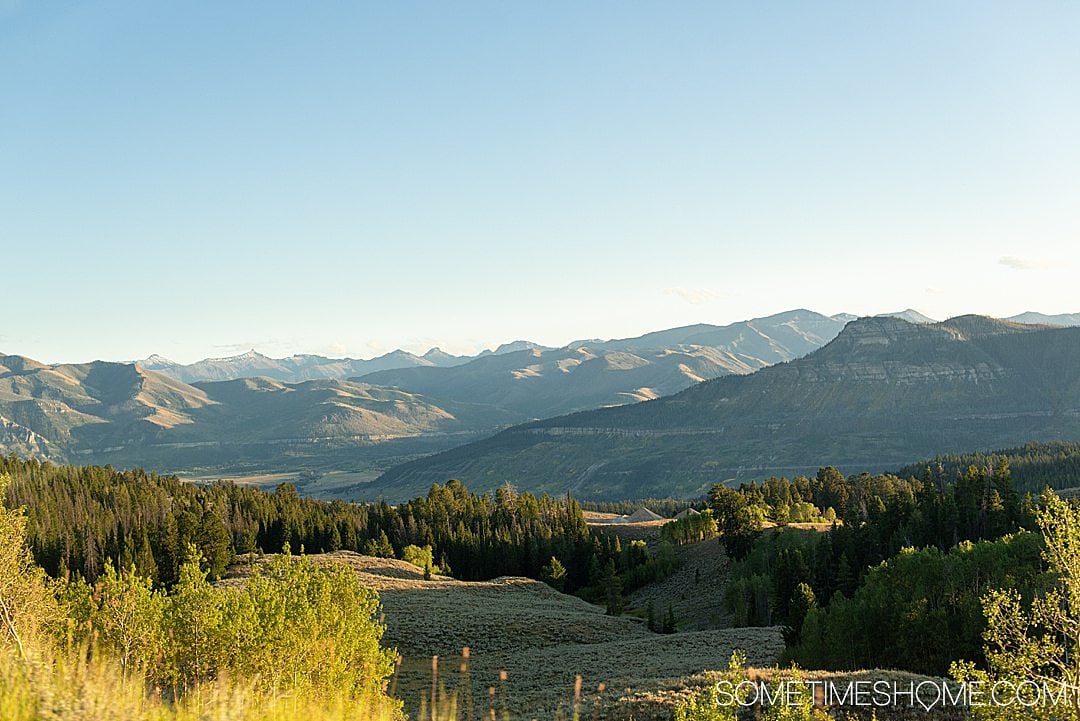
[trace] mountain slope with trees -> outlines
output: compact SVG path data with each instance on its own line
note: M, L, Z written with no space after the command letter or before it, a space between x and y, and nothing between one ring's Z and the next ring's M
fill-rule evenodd
M1080 440L1080 329L1025 325L976 316L963 316L940 323L916 325L891 317L866 318L850 323L833 342L804 358L771 366L748 376L732 376L702 383L675 395L640 404L574 414L514 427L491 438L391 469L367 490L394 498L450 477L482 489L510 481L524 488L574 492L578 497L698 496L714 483L785 473L809 472L829 462L850 470L886 470L916 458L977 448L1009 447L1033 440Z

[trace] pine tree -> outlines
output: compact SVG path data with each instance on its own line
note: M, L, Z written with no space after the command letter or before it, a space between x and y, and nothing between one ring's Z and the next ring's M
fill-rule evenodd
M552 556L550 562L542 568L542 573L544 581L557 590L563 591L565 586L567 572L565 567L557 557Z
M664 618L663 625L663 633L668 634L672 634L676 632L676 619L672 603L669 602L667 608Z
M606 604L606 611L607 615L616 616L621 615L624 607L624 602L622 594L622 584L621 580L617 574L614 559L609 559L604 568L601 583L601 587Z

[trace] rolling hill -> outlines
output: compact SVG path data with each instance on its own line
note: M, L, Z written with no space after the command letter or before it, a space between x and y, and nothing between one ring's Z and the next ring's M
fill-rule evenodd
M1037 324L1066 327L1073 327L1080 326L1080 313L1063 314L1049 315L1037 312L1029 311L1006 319L1015 322L1033 324Z
M464 404L439 405L418 395L361 382L318 380L291 383L265 378L186 384L159 373L128 364L101 362L50 366L19 356L0 356L0 450L61 462L73 461L145 466L169 471L199 467L303 467L306 461L341 454L384 456L388 451L371 451L379 444L425 437L424 443L413 450L394 452L408 455L459 442L459 435L508 424L513 418L492 409Z
M458 477L471 488L491 488L508 481L526 489L561 493L570 490L580 497L620 498L699 494L715 482L811 471L829 463L849 472L895 468L916 458L981 448L1007 447L1034 440L1080 440L1080 329L1026 325L976 316L965 316L934 324L913 324L894 317L863 318L849 324L834 341L804 358L767 367L747 376L730 376L698 384L678 394L635 405L584 412L509 428L493 437L393 468L364 491L392 498L411 495L434 482Z

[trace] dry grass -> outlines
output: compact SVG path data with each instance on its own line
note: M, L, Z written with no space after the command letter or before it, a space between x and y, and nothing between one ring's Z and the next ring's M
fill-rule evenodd
M672 604L679 630L686 631L722 628L729 625L723 602L723 595L727 580L730 562L721 544L715 538L693 544L678 546L674 549L680 561L680 567L672 576L634 591L628 598L629 607L642 613L648 601L652 600L658 617L666 610L668 603Z
M656 721L669 719L672 707L713 685L722 678L721 672L709 671L659 685L653 689L624 696L609 710L608 719L616 721ZM959 709L939 707L926 711L920 707L909 708L905 705L891 708L865 709L832 709L830 715L837 719L892 721L961 721L971 717ZM903 684L925 681L940 682L941 679L898 671L863 670L852 672L805 671L802 676L808 681L824 681L833 683L842 689L848 682L881 680ZM776 668L761 668L749 667L746 676L751 680L773 681L779 672Z
M396 695L405 701L406 709L415 715L423 699L431 699L431 656L439 655L439 678L448 690L464 686L466 678L460 674L462 647L471 648L469 683L475 708L486 716L490 709L488 687L497 687L496 708L508 710L515 718L551 719L559 711L568 716L576 676L581 674L586 695L604 682L603 708L613 709L621 698L664 688L707 669L725 668L733 649L745 649L750 663L761 666L774 664L784 645L778 628L728 629L661 635L648 631L639 619L606 617L601 608L558 592L539 582L522 578L500 578L485 582L465 582L437 577L425 582L421 570L401 561L373 558L349 552L312 556L317 562L345 564L357 571L363 582L379 591L387 627L385 643L396 646L404 658L395 684ZM500 671L506 671L506 684L500 682Z
M586 515L586 522L593 530L601 533L617 535L622 543L634 540L644 540L650 544L659 543L661 528L673 519L664 519L645 521L633 523L620 523L615 521L619 516L612 514L603 514L589 511Z

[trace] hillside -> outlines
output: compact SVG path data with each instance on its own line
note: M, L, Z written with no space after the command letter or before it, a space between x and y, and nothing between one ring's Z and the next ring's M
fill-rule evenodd
M1028 311L1015 316L1010 317L1006 319L1015 322L1031 324L1038 324L1065 327L1073 327L1080 326L1080 313L1059 314L1051 315L1038 312Z
M598 342L598 350L580 345L556 350L525 341L507 343L471 359L449 355L435 348L421 357L398 351L371 360L333 359L308 354L276 359L254 352L181 366L157 355L134 364L100 362L51 366L19 356L0 356L0 452L57 460L136 465L200 475L346 471L370 474L419 456L480 438L513 424L570 412L651 399L721 375L749 373L765 365L806 353L835 335L843 323L806 311L793 312L728 326L696 325L621 340Z
M486 404L518 415L522 420L549 417L571 412L652 399L678 392L698 382L727 375L743 375L775 363L791 360L819 348L837 335L844 323L810 311L799 310L723 326L702 324L659 331L632 338L604 341L578 341L558 350L537 348L485 357L450 368L416 367L377 372L364 376L364 381L396 387L440 399Z
M425 581L421 570L402 561L339 552L311 557L319 563L346 565L357 572L364 584L378 590L387 627L384 640L404 657L394 690L414 715L419 707L418 699L431 692L432 655L439 656L439 678L449 689L466 687L460 670L462 647L470 647L470 680L476 708L487 709L489 686L500 688L499 671L507 672L506 686L496 703L505 703L515 718L554 718L560 705L565 715L571 702L575 675L581 674L587 695L601 682L608 686L608 704L623 696L656 691L704 669L724 667L733 649L745 649L751 664L763 667L775 663L784 646L779 628L734 628L662 635L649 632L643 623L626 617L607 617L601 608L556 591L541 582L519 577L501 577L490 581L466 582L437 577ZM227 583L241 583L248 570L241 564Z
M991 452L974 452L939 455L933 458L903 466L895 474L900 477L922 477L928 470L933 474L940 474L945 480L951 480L971 466L979 468L995 468L1002 460L1007 462L1015 485L1018 489L1038 493L1048 486L1057 490L1068 489L1074 491L1080 487L1080 443L1053 442L1049 443L1027 443L1020 447L998 450Z
M264 378L189 384L133 365L103 362L50 366L19 356L0 356L0 450L62 462L98 462L120 466L141 465L168 470L210 466L244 467L248 465L296 467L308 458L316 462L337 454L373 462L398 453L419 453L458 442L458 435L510 422L512 418L491 409L459 404L439 405L418 395L359 382L324 380L290 383ZM422 437L424 443L402 450L399 443ZM381 446L393 442L400 442L390 450Z
M811 471L829 463L851 472L895 468L915 458L975 448L1007 447L1033 440L1080 440L1080 330L1027 325L968 315L936 324L915 325L892 317L866 318L850 323L833 342L805 358L768 367L748 376L731 376L700 384L675 395L636 405L575 414L510 428L494 437L394 468L365 490L395 498L449 477L459 478L474 488L490 488L509 480L523 488L559 493L570 490L581 497L697 496L714 482Z

